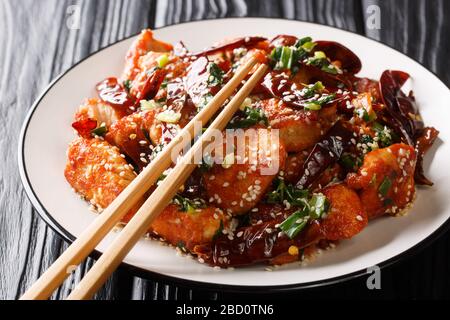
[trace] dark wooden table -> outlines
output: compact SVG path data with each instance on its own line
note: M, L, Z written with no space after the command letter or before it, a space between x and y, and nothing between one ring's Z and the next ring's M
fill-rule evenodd
M0 299L17 299L55 259L67 247L66 243L41 220L26 197L19 178L17 166L17 149L19 130L26 113L33 101L52 79L92 52L148 27L153 28L185 21L236 16L257 16L287 18L316 22L356 32L381 41L403 52L422 63L450 86L450 73L447 54L450 50L450 1L443 0L391 1L354 0L330 1L325 0L271 1L247 0L191 0L149 1L139 0L125 1L87 0L83 1L55 0L2 0L0 4L0 202ZM450 298L450 235L448 233L413 257L382 270L382 290L367 290L365 277L330 287L287 294L283 293L278 297L347 298ZM125 270L119 269L95 297L99 299L210 299L241 298L235 295L175 286L169 283L160 283L135 277ZM94 262L89 258L52 298L59 299L66 297L73 286ZM81 27L78 31L67 28L68 7L74 4L81 5ZM372 9L371 4L380 7L381 29L371 29L366 23Z

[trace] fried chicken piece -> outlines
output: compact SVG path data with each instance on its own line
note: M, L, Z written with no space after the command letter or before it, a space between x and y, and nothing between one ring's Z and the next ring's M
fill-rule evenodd
M80 121L85 119L89 119L96 120L99 125L103 123L108 127L113 123L118 120L125 116L126 116L126 112L121 112L116 108L111 107L109 104L103 102L99 99L94 98L92 99L87 99L79 108L75 116L75 121Z
M335 105L324 108L318 111L310 111L302 109L297 109L289 106L280 100L276 99L268 99L260 102L259 107L263 109L269 121L269 124L272 128L280 130L280 138L288 152L298 152L313 146L327 131L337 119L336 109Z
M139 72L142 72L141 67L139 64L141 57L145 55L150 51L155 52L168 52L173 50L173 46L169 44L156 39L153 36L153 32L149 29L145 29L141 33L133 43L129 49L126 56L125 65L124 71L122 77L121 76L122 81L129 80L133 80Z
M106 141L95 138L91 139L77 138L70 145L67 153L68 159L64 173L67 181L79 194L89 201L100 210L106 208L129 184L136 176L132 168L120 154L119 149L111 145ZM138 203L131 211L135 211L139 205Z
M130 157L137 166L142 170L151 160L151 156L153 151L153 147L150 140L155 119L155 110L146 110L144 111L136 112L113 123L105 137L106 140L111 144L116 146L125 154Z
M416 158L414 148L402 143L398 143L385 148L375 150L366 154L362 167L357 172L348 175L346 180L350 188L358 190L364 208L370 218L374 218L382 215L386 213L391 214L396 214L402 211L413 200L415 192L414 181L414 174Z
M277 138L272 131L263 129L249 129L242 131L246 142L244 147L244 138L239 139L240 143L232 142L235 144L224 142L223 147L225 150L227 146L233 146L234 152L228 154L224 151L223 154L227 154L224 159L224 163L220 164L216 164L203 175L203 179L206 191L210 201L219 207L234 215L242 214L248 211L256 205L261 199L280 169L284 167L286 154L283 144Z
M209 207L187 211L182 211L178 205L174 204L169 204L163 211L153 222L149 230L153 234L158 236L174 246L184 247L191 250L197 245L210 243L218 232L229 227L230 217L224 214L223 211L213 207Z
M330 207L327 215L321 222L321 226L326 240L333 240L348 239L362 231L368 223L368 218L358 194L343 183L329 186L322 190L322 193L326 196L330 203Z

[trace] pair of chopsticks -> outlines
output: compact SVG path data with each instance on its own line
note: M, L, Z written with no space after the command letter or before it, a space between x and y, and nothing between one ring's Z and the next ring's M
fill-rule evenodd
M171 153L175 147L182 149L191 141L182 137L195 137L194 123L199 121L204 125L210 120L246 77L258 61L252 57L245 65L241 66L232 78L214 97L190 122L122 192L67 249L33 285L21 298L22 300L41 299L48 299L56 288L68 277L72 270L86 258L131 208L148 190L171 164L172 160ZM136 243L147 231L152 222L167 205L196 167L194 156L213 140L215 130L223 130L234 114L267 70L267 65L261 64L249 79L217 116L208 128L183 157L154 191L85 276L68 297L69 300L90 299L119 265Z

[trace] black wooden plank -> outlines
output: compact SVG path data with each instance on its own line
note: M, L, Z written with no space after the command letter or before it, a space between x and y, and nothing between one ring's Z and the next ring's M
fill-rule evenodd
M143 28L154 25L154 21L149 21L155 11L156 1L79 1L82 20L80 30L71 30L66 27L67 8L75 2L51 0L38 2L29 0L20 2L3 0L0 4L1 27L4 31L0 36L2 45L0 49L1 73L0 91L2 98L0 112L2 136L0 146L2 151L1 172L6 174L1 177L0 204L1 202L0 222L0 298L11 299L19 297L24 291L54 260L67 246L35 213L22 190L17 170L17 153L16 149L19 130L27 110L43 88L56 76L90 53L104 46L137 32ZM132 294L130 274L118 271L95 297L101 299L111 299L130 298ZM55 294L53 298L61 299L67 296L73 286L89 268L93 262L90 258L86 263L82 264Z
M362 0L364 9L371 5L375 5L380 8L381 18L381 29L365 29L368 36L381 41L415 59L423 64L429 69L434 72L448 85L450 84L450 75L447 64L447 53L450 49L450 41L448 41L448 37L450 30L450 22L449 18L450 10L450 5L449 1L436 0L402 0L396 1ZM367 12L363 10L364 16L368 16Z

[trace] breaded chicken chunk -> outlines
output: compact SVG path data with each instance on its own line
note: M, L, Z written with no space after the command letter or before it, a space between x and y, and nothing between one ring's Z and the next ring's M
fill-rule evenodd
M401 212L413 200L415 192L414 181L414 174L416 158L414 148L402 143L398 143L385 148L377 149L366 154L362 167L358 171L358 173L352 173L347 176L347 182L350 187L358 190L362 202L365 210L371 219L386 213L391 214L396 214Z
M169 204L163 211L153 222L150 228L150 232L162 238L169 243L175 246L181 246L191 250L196 245L210 243L215 235L223 229L228 228L230 220L229 216L223 213L223 211L213 207L207 207L183 212L177 204Z
M327 215L321 222L321 226L326 240L334 240L349 239L363 230L368 223L368 217L356 192L344 184L338 184L332 185L322 190L322 193L326 196L330 203L330 207Z
M269 124L272 128L280 130L280 139L284 144L287 152L298 152L313 146L327 131L337 119L336 106L330 106L317 111L310 111L302 109L297 109L289 106L285 103L278 99L268 99L260 102L259 107L263 109L269 121Z
M229 145L234 152L225 155L223 163L216 164L203 175L203 179L209 201L230 213L236 215L245 213L255 206L261 199L280 169L284 167L286 157L286 153L283 144L270 133L273 131L262 129L250 129L242 131L245 138L246 143L240 143L241 149L236 141L225 142L223 146L225 150ZM257 137L256 142L250 143L255 139L250 137Z
M96 138L92 139L78 138L70 144L67 154L68 158L64 174L67 180L76 191L100 210L106 208L129 184L136 176L132 168L121 155L117 147L112 146L107 142Z
M102 123L108 127L113 123L123 117L126 116L126 112L122 111L122 112L106 103L101 101L100 99L93 98L91 99L87 99L79 108L75 116L75 120L78 121L85 119L89 119L96 120L99 126Z
M132 159L135 165L141 169L145 167L150 161L153 148L150 138L155 118L155 110L146 110L144 111L136 112L113 123L105 137L106 140L111 144L118 147L121 151Z
M154 39L153 32L149 29L145 29L141 33L133 43L127 53L125 63L125 68L122 77L122 81L129 80L133 80L138 73L142 71L139 63L142 56L146 55L149 51L156 52L170 52L174 47L170 44Z

